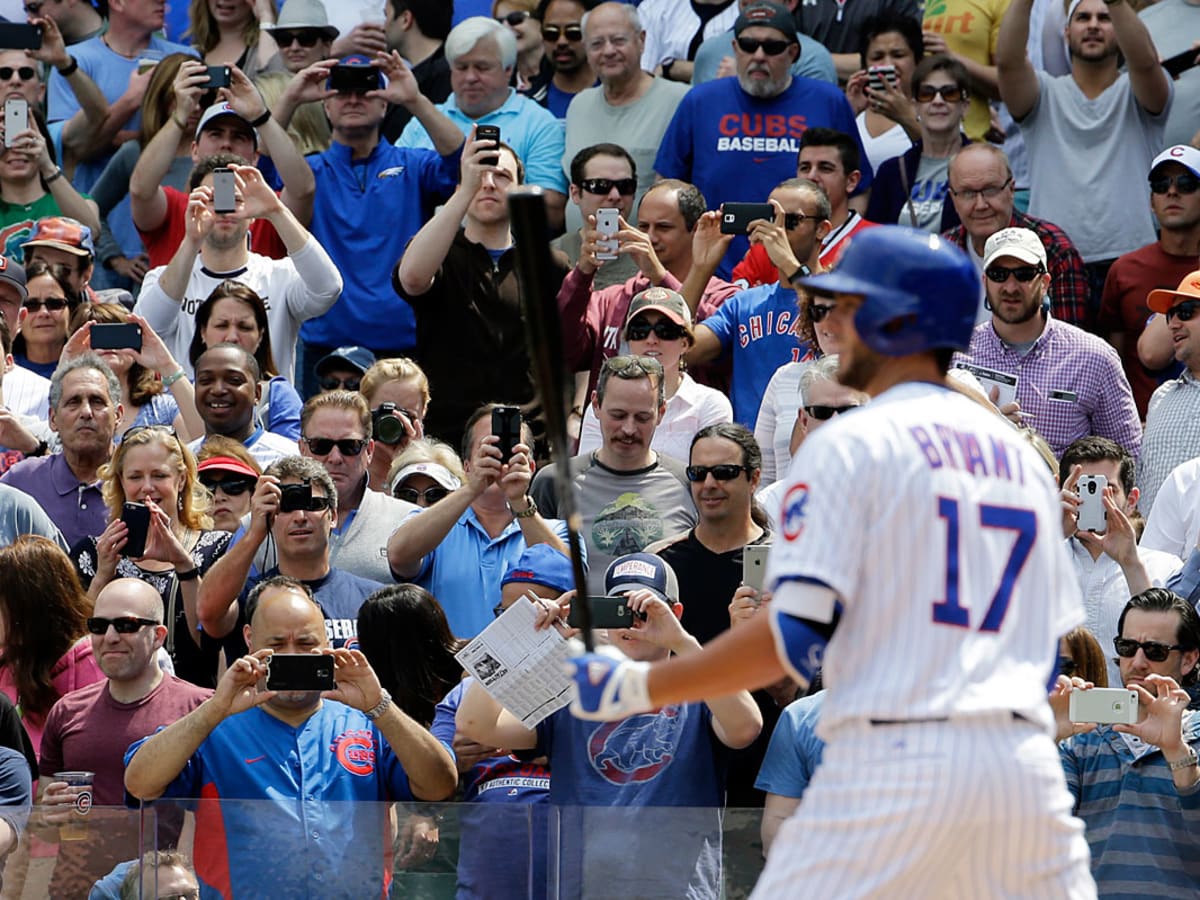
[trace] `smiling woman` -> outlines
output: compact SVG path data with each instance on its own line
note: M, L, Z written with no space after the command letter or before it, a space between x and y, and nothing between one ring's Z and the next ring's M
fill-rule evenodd
M70 298L74 295L71 289L69 271L63 266L37 261L26 267L27 295L18 318L20 331L14 336L12 354L17 363L48 379L53 373L68 337L68 321L71 311Z

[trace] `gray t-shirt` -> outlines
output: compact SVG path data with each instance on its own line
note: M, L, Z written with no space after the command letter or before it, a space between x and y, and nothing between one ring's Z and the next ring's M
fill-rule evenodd
M1058 223L1068 234L1086 263L1112 259L1155 240L1155 224L1147 201L1144 177L1154 156L1164 148L1164 129L1172 98L1163 112L1153 117L1136 102L1128 75L1124 73L1096 99L1086 99L1071 76L1052 77L1039 71L1039 97L1030 113L1019 122L1031 160L1030 215Z
M951 157L932 158L922 155L919 160L917 172L911 186L910 194L912 210L916 217L915 227L934 234L940 233L944 201L948 185L948 171ZM913 227L908 203L901 208L897 224Z
M1139 16L1149 31L1160 59L1168 59L1191 48L1193 42L1200 33L1200 5L1179 0L1161 0L1139 12ZM1200 128L1200 67L1193 67L1183 73L1175 84L1175 98L1168 115L1161 149L1178 144L1189 144L1193 136Z

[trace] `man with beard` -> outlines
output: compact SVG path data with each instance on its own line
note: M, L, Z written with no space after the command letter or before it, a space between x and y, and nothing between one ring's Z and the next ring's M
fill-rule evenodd
M534 98L565 124L568 107L576 94L596 84L597 80L588 61L583 42L582 20L587 8L581 0L543 0L541 7L544 11L540 18L545 57L554 73L547 83L543 96Z
M1050 445L1058 457L1078 438L1093 435L1109 438L1137 457L1142 442L1140 419L1118 355L1109 344L1075 326L1060 322L1050 315L1047 294L1051 284L1044 244L1033 230L1022 228L1005 228L990 237L985 245L984 282L991 320L975 327L966 356L971 364L1013 376L1021 413Z

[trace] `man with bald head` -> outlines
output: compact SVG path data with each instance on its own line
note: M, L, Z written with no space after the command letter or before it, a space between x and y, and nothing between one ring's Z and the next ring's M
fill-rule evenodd
M232 896L379 896L390 878L390 854L385 861L388 804L393 801L440 801L455 791L457 776L451 751L394 704L364 656L358 650L330 649L322 612L302 582L282 576L260 582L246 601L244 636L251 653L233 661L218 683L214 696L176 723L131 747L126 755L125 789L139 799L218 797L224 800L255 800L255 804L201 804L197 812L197 835L223 835L228 854L198 854L196 869L202 885L226 885ZM268 691L265 682L274 656L320 654L333 664L336 687L331 690ZM290 867L262 865L265 859L304 860L304 864Z
M93 804L104 807L125 805L123 756L130 743L187 715L213 693L162 671L157 661L169 629L163 624L163 599L150 584L135 578L122 578L109 582L98 595L92 617L87 620L95 659L107 679L64 695L48 713L39 758L41 803L51 806L74 804L75 790L52 776L56 771L93 771ZM61 844L50 892L54 896L85 896L93 883L111 869L113 860L131 858L138 854L137 830L105 829L102 839L95 831L90 841ZM160 816L159 846L172 846L177 839L183 816Z

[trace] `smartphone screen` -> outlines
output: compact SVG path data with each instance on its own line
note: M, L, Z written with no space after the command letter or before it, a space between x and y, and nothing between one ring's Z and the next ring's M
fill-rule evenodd
M142 348L142 331L140 326L134 323L93 323L90 334L90 343L93 350L108 349L114 350L121 349L130 349L139 352Z
M146 545L150 520L150 509L145 503L125 502L123 506L121 519L128 526L128 536L127 541L121 552L125 557L134 558L139 558L145 555Z

